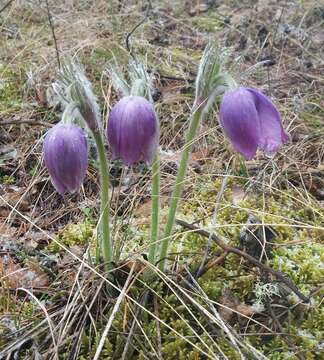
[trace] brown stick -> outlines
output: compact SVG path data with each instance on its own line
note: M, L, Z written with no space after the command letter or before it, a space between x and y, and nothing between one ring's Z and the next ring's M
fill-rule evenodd
M27 120L22 120L16 121L18 120L12 120L0 121L0 126L11 125L20 125L24 124L33 125L33 126L38 125L48 127L52 127L55 125L50 123L39 121L30 120L26 119Z
M216 242L225 252L232 253L244 258L254 265L258 267L263 271L271 274L276 277L277 281L284 283L288 287L302 300L307 303L311 300L300 292L296 285L292 282L288 276L281 272L275 270L263 264L253 257L245 252L237 248L228 245L220 238L215 234L211 234L207 231L199 228L193 225L182 220L177 219L176 223L186 228L191 230L196 233L205 237L211 236L212 240Z
M10 0L0 9L0 13L4 11L9 5L10 7L10 4L15 0Z
M60 57L59 52L57 40L55 32L54 24L52 20L52 16L50 10L48 0L45 0L47 12L48 19L49 25L51 30L54 43L55 47L57 63L58 63L58 67L60 70L61 66Z

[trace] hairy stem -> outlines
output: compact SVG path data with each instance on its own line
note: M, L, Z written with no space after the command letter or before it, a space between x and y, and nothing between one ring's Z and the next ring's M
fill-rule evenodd
M99 158L100 174L100 198L101 202L100 207L100 211L99 228L101 240L101 245L105 262L106 269L108 272L111 268L111 264L113 259L113 250L111 241L110 236L109 213L109 171L107 158L103 140L99 130L98 129L92 132L96 145L98 153Z
M169 244L175 219L175 216L179 200L181 198L184 180L186 174L189 161L189 157L192 149L194 139L200 122L203 114L203 106L198 106L193 113L191 119L188 131L186 137L186 141L185 146L183 150L181 159L179 167L177 174L175 186L172 195L163 239L161 244L159 268L162 272L165 267L166 258Z
M151 234L148 259L152 264L155 264L155 258L156 248L158 240L159 234L159 223L160 201L160 163L159 156L158 152L157 152L153 161L152 168L152 204L151 227Z

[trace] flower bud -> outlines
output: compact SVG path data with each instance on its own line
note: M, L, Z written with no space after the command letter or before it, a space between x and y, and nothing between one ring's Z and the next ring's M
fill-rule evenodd
M269 98L257 90L249 88L241 87L234 90L227 91L223 96L220 107L220 121L226 135L232 143L235 149L244 156L247 161L253 158L258 148L263 150L267 155L273 155L289 140L289 136L283 128L279 112Z
M59 123L49 130L46 136L43 147L43 154L46 167L50 175L52 183L56 189L61 194L68 192L73 193L79 189L86 174L88 162L88 146L86 136L82 129L75 125Z
M142 161L149 163L151 162L157 149L159 140L159 124L152 104L144 98L139 96L128 96L121 99L112 109L108 119L107 136L112 151L112 155L114 159L120 158L126 166L130 166L137 162Z
M64 112L63 117L71 118L74 109L76 104L80 113L90 130L95 131L100 128L101 118L99 106L95 95L92 89L92 85L86 76L84 71L80 65L71 60L66 60L62 65L60 72L60 79L53 84L55 92L61 97L62 101L66 107Z

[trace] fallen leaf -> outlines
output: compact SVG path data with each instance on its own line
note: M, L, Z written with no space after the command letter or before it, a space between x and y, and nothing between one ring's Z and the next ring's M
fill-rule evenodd
M34 250L41 244L48 244L48 236L42 232L31 231L27 231L23 236L19 238L19 241L22 245L24 249L30 250Z
M0 210L7 210L11 211L11 207L15 207L15 208L20 210L21 211L25 211L29 209L30 204L28 200L28 198L26 194L26 188L24 187L19 187L11 185L3 187L4 194L0 196Z
M233 294L230 290L227 289L223 291L223 295L219 298L219 303L224 306L220 306L219 313L224 320L229 323L233 322L240 315L250 317L257 311L253 307L246 304L240 302Z
M208 148L204 148L204 149L194 152L191 155L191 161L195 162L199 162L203 161L207 158L209 154L209 150Z
M27 263L24 267L16 263L10 255L3 255L0 259L0 282L2 287L7 288L16 289L20 287L29 288L41 288L47 286L49 282L49 279L46 273L43 272L36 263Z
M13 237L15 234L17 230L17 229L11 226L10 226L6 223L2 221L0 221L0 232L1 236L6 237Z
M76 262L76 258L71 254L73 254L81 258L83 257L84 249L81 247L77 245L74 245L69 248L70 252L64 252L63 258L62 259L59 263L59 267L66 267L71 264Z
M233 185L231 191L232 189L232 201L233 205L237 205L244 199L245 193L244 189L241 186L237 185Z

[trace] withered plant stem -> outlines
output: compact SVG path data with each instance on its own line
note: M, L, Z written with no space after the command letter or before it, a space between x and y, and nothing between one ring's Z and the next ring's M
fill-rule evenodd
M177 219L176 223L198 234L208 238L211 237L212 240L226 252L235 254L239 256L244 258L259 268L263 271L271 274L276 277L278 281L283 283L289 288L302 300L307 303L311 300L303 294L299 290L289 277L283 273L275 270L268 266L263 264L259 261L250 255L243 251L235 247L230 246L225 243L220 237L196 226L186 222L182 220Z

